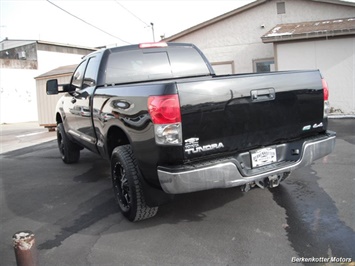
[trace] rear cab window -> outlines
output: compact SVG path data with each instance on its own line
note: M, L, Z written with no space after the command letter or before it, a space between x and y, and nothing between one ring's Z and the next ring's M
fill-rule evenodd
M105 84L113 84L137 82L174 78L200 76L205 76L211 74L206 63L197 50L192 47L186 46L170 46L166 48L160 48L142 49L123 51L114 52L109 55L106 68L106 77Z

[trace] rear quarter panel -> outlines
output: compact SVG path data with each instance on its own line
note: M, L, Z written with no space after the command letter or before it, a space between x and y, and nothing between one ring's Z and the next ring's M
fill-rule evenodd
M98 148L102 156L109 158L111 156L107 148L107 137L111 129L116 127L123 131L128 138L132 147L140 169L146 178L151 179L152 182L157 182L157 172L156 168L159 162L168 163L177 163L182 161L182 151L181 146L175 147L164 147L156 145L155 141L154 128L148 109L147 101L149 96L154 95L177 94L175 83L164 83L155 83L135 85L126 85L97 88L93 101L93 122L98 141Z

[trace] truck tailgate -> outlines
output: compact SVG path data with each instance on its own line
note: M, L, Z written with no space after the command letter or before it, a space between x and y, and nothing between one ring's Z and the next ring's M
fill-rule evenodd
M295 71L291 72L277 72L264 74L242 75L222 76L194 82L177 83L181 106L184 156L185 160L192 160L207 156L218 157L226 154L247 151L273 145L314 135L324 132L327 126L323 116L324 100L320 71Z

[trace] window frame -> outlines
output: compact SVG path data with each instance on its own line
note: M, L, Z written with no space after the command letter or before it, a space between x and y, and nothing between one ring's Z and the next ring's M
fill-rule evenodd
M85 76L86 68L88 60L86 59L85 59L77 66L72 76L70 83L71 88L75 88L75 91L80 90L82 89L84 77ZM80 80L79 78L77 79L75 79L76 74L79 70L80 69L81 71L81 67L83 70L81 74L80 72ZM80 86L76 86L79 85L79 84L75 84L73 83L77 81L79 80L80 83Z
M274 58L264 58L260 59L254 59L253 62L253 72L256 73L266 73L270 72L275 71L275 67L273 70L271 69L268 71L257 72L258 67L257 66L258 63L262 63L273 62L274 67L275 66L275 62ZM273 64L269 64L269 66L271 65Z
M96 56L92 56L85 61L87 61L86 65L83 79L81 87L83 89L90 87L96 86L97 82L98 75L98 71L100 62L99 58ZM93 74L88 77L88 71L91 74Z

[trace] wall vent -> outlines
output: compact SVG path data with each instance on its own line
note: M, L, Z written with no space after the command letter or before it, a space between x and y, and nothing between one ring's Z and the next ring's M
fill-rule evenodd
M286 12L285 6L285 2L278 2L276 3L277 7L277 14L285 14Z

